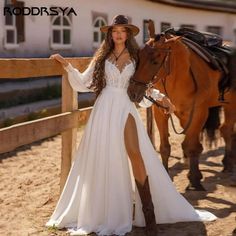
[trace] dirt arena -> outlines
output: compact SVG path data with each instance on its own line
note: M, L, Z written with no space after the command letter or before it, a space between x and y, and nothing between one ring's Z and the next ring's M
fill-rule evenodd
M0 174L1 178L0 187L0 236L44 236L67 235L65 231L59 231L52 228L47 230L44 226L52 213L59 196L60 165L61 145L61 136L60 135L19 148L13 152L0 155ZM207 192L184 192L188 182L186 177L187 171L182 161L182 151L180 147L183 136L177 136L172 133L171 139L172 155L170 159L171 175L178 191L182 193L194 207L209 210L219 218L215 221L206 223L196 222L181 223L165 225L159 225L159 235L164 236L223 236L236 235L233 232L236 227L236 184L231 180L227 174L221 173L222 167L221 161L224 152L222 139L219 141L218 146L211 150L205 147L204 152L200 159L201 164L200 167L204 177L203 182ZM142 228L135 228L129 235L136 236L145 234ZM78 143L83 133L82 127L78 133ZM156 131L156 142L157 150L159 145L158 134ZM144 110L140 110L143 120L145 117Z

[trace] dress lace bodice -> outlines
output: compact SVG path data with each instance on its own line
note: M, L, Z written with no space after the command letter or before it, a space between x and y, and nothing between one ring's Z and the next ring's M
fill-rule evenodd
M105 64L105 70L106 86L108 86L127 90L131 76L132 76L135 70L135 62L134 62L130 60L124 65L122 70L120 71L116 65L110 61L111 60L106 59ZM80 92L94 92L93 89L88 88L92 82L93 77L93 73L95 65L94 61L92 60L86 70L82 73L77 69L75 68L69 63L69 65L63 68L68 72L68 77L70 85L72 86L73 90ZM155 100L161 100L164 96L164 94L160 93L158 89L153 89L153 91L151 95ZM151 102L145 98L143 98L143 100L138 104L142 107L149 107L153 104Z
M129 84L129 81L135 70L135 66L134 62L130 61L126 63L121 72L115 64L111 62L107 59L105 63L105 67L106 81L107 85L110 86L114 87L127 89Z

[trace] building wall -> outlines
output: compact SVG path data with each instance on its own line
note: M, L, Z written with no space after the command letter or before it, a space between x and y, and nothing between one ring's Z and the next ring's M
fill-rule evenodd
M143 44L143 20L151 18L155 23L156 32L160 33L160 22L169 22L173 26L179 26L182 24L191 24L195 25L197 30L206 31L206 26L221 26L223 29L223 39L236 42L236 34L234 31L236 28L236 15L227 13L216 12L183 8L179 8L172 6L156 3L146 0L121 0L117 1L97 0L98 1L90 0L69 0L65 2L64 0L50 0L46 1L34 0L32 5L32 0L25 0L25 6L31 7L32 6L50 6L73 7L78 15L72 17L72 49L55 50L51 49L49 41L51 29L50 16L25 16L25 42L19 44L19 47L15 49L4 49L3 41L4 35L4 24L3 7L4 1L0 1L0 57L47 57L53 53L60 53L65 56L90 56L94 52L93 43L93 31L92 12L94 11L107 14L109 24L111 21L113 16L117 14L125 14L132 18L132 23L140 27L140 33L136 38L140 46Z
M50 25L51 16L32 16L30 15L25 17L25 42L20 43L18 48L14 49L4 49L3 41L4 33L4 17L2 11L0 17L0 56L3 57L46 57L57 50L50 49L50 37L51 23ZM47 7L54 6L67 7L72 6L78 12L76 0L67 1L71 3L66 3L62 0L52 1L53 0L46 1L34 0L32 5L32 0L24 0L26 7L39 6L43 6ZM72 24L73 29L72 32L72 39L73 45L72 49L68 50L63 50L65 54L70 55L79 54L78 45L78 40L76 39L78 36L78 30L77 28L78 24L74 18L76 24ZM1 12L4 4L3 1L0 1ZM47 4L51 2L53 4Z

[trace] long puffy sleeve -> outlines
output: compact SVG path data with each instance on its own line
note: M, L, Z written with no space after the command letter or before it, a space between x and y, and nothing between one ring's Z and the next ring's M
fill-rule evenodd
M151 97L155 100L162 101L163 97L165 97L165 95L161 93L160 92L159 90L155 89L153 89L151 95ZM153 103L144 97L143 98L142 100L139 104L138 102L139 106L146 108L147 108L153 105Z
M92 81L93 77L92 78L95 65L94 61L91 61L89 65L86 70L82 73L79 70L75 68L69 63L69 65L63 68L67 71L68 75L68 79L70 84L73 89L74 90L80 92L94 92L93 90L88 88L90 85Z

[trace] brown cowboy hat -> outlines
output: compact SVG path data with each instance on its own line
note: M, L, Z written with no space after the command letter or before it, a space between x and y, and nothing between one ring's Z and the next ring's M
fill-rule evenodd
M109 30L108 29L114 26L121 26L126 27L132 30L134 36L138 34L139 32L139 28L136 26L128 23L128 17L123 15L116 15L112 20L112 21L111 25L104 26L100 27L100 30L105 33Z

